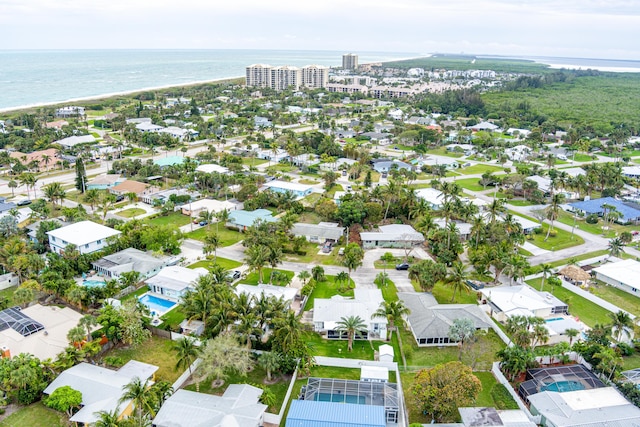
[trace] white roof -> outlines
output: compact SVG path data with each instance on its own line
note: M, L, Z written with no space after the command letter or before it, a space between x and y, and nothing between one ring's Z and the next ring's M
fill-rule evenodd
M528 397L532 407L554 425L558 427L581 426L598 426L635 427L640 425L640 409L629 402L613 387L603 387L594 389L574 391L561 393L546 391L534 394Z
M389 375L389 369L385 367L379 366L373 366L363 365L361 368L360 380L369 379L388 381Z
M353 298L347 298L337 295L329 299L315 299L313 314L313 322L324 322L324 329L334 329L342 317L347 318L353 316L359 316L366 324L370 324L373 314L380 306L383 301L382 292L378 289L361 289L355 288ZM387 324L387 318L376 318L374 323Z
M236 205L234 203L227 201L221 201L209 199L202 199L200 200L183 205L183 209L184 208L191 211L198 211L204 209L210 212L214 212L216 213L226 209L230 211L236 209Z
M49 358L53 359L69 345L67 335L70 329L74 328L82 317L81 314L67 307L61 308L54 306L44 306L36 304L21 310L24 315L43 325L45 329L25 337L10 327L0 332L0 347L7 347L13 357L22 353L32 354L42 360Z
M415 191L416 197L420 198L434 205L438 206L443 203L443 193L439 190L432 188L424 188Z
M91 135L83 135L79 136L72 136L53 142L66 147L72 147L79 144L87 143L91 143L96 141L95 137Z
M636 176L640 175L640 166L628 166L626 167L622 167L622 173L626 175Z
M141 131L157 131L164 128L162 126L156 125L149 122L144 122L136 125L136 129L137 129Z
M212 172L223 174L225 174L229 172L229 168L225 167L215 164L200 164L196 169L197 172L210 173L214 173Z
M513 219L522 226L523 230L525 230L539 227L541 225L537 222L535 222L528 219L520 216L518 215L513 215ZM503 220L503 217L498 219Z
M526 178L526 180L529 180L537 183L538 185L538 189L544 192L548 192L551 191L552 187L552 180L548 178L537 175L533 175Z
M378 348L379 356L385 355L389 355L394 356L394 350L392 346L387 344L383 344Z
M521 286L502 286L490 288L486 288L482 290L483 296L489 300L504 313L508 315L532 315L526 313L531 313L540 310L565 305L564 303L547 292L540 292L535 290L528 286L523 285Z
M437 155L429 155L421 157L418 161L419 164L431 166L444 165L459 164L458 161L450 157Z
M423 235L414 229L412 226L404 224L394 224L390 225L379 226L379 232L365 232L361 233L361 241L378 241L409 242L422 242L425 240Z
M469 235L472 229L472 225L468 223L464 222L453 221L449 221L449 224L454 223L458 231L458 235ZM445 228L446 219L442 218L438 218L434 220L434 224L441 228Z
M251 285L243 284L238 284L235 289L235 293L239 295L243 293L258 298L264 295L268 297L284 298L285 301L293 301L297 293L297 289L288 287L277 286L266 284Z
M113 236L121 234L121 232L106 226L89 221L82 221L47 232L48 235L79 247L99 240L103 240Z
M268 182L263 185L268 188L278 188L291 191L297 191L304 192L312 189L312 186L304 184L290 182L277 180Z
M586 171L583 169L579 167L573 167L569 168L561 169L557 170L560 172L564 172L570 176L575 177L581 175L586 175Z
M127 401L120 405L118 401L122 395L122 388L136 376L146 381L159 367L136 361L130 361L117 371L104 368L84 362L64 371L44 390L44 394L52 394L58 387L69 386L82 393L82 409L71 417L71 421L89 424L97 420L96 413L103 410L111 411L118 407L124 409L127 405Z
M638 288L640 285L640 263L631 259L624 260L613 263L607 263L599 267L593 269L596 273L610 278L625 285Z
M259 425L267 406L258 402L262 389L246 384L230 384L222 396L199 393L182 389L176 391L163 404L153 421L153 426L162 427L255 427Z
M179 266L169 266L163 268L158 274L151 278L146 280L146 283L151 286L154 285L167 289L171 289L177 291L181 291L190 286L201 276L206 275L210 272L204 268L200 267L193 269L191 269Z

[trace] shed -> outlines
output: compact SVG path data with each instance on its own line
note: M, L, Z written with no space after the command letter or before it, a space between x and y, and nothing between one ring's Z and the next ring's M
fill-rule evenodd
M572 283L576 285L585 285L591 277L590 274L585 271L581 268L573 265L568 265L561 270L560 270L559 274L563 276L567 280Z
M392 346L387 344L384 344L379 347L378 351L379 355L379 361L382 362L393 362L394 360L394 350Z

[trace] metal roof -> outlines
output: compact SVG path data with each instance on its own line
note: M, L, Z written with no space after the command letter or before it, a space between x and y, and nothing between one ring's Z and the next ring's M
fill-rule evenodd
M26 337L44 329L43 325L27 316L21 312L19 307L13 307L0 311L0 331L2 331L10 328L21 334L22 336Z
M384 407L379 406L363 405L343 403L325 402L298 400L292 400L290 408L286 420L285 427L341 427L345 426L360 427L386 427Z
M625 203L612 197L606 197L602 198L568 204L573 208L587 213L588 214L602 214L604 210L601 206L605 204L613 206L621 215L621 220L625 221L629 221L640 218L640 205L629 203Z

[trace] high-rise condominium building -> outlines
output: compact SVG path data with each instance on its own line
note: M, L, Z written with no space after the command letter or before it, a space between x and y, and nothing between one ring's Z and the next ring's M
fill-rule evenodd
M273 67L269 65L261 64L254 64L246 67L246 85L250 87L271 87L271 71Z
M283 90L289 88L294 90L298 90L302 83L302 73L300 68L292 66L279 66L271 68L271 87L277 91Z
M342 68L345 69L350 70L354 70L358 68L358 55L349 53L350 54L344 54L342 57Z
M302 84L307 87L312 88L324 88L328 82L329 68L324 66L314 65L310 65L302 68Z

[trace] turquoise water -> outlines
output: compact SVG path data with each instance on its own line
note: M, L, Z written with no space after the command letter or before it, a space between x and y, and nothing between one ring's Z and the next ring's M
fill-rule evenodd
M100 287L104 287L106 284L106 282L101 280L86 280L82 282L82 286L89 288Z
M245 76L245 66L257 63L303 66L313 64L329 66L340 66L343 52L331 51L226 50L40 50L18 51L0 50L0 109L38 104L49 103L163 86L176 85L233 77ZM373 62L419 56L413 53L358 52L360 63Z
M551 391L563 393L573 391L584 390L585 388L583 384L579 382L575 381L558 381L541 387L540 391Z
M557 317L559 318L554 318L546 319L545 322L550 322L562 320L564 319L561 317Z
M334 394L328 393L318 393L315 398L316 401L329 402L347 403L356 404L365 404L365 396L348 395L335 393Z
M139 298L139 301L149 309L152 315L156 314L160 315L166 312L170 309L176 305L176 302L172 301L152 295L146 294Z

